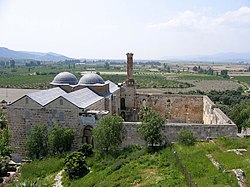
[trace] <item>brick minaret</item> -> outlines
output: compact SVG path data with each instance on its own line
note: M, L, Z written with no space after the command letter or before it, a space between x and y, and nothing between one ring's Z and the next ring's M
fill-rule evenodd
M134 85L133 74L133 53L129 53L125 54L127 55L127 77L126 84L129 85Z

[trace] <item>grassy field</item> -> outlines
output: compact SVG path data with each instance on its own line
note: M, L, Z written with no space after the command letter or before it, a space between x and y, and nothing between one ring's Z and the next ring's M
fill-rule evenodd
M208 158L206 155L211 154L216 161L223 165L225 170L237 169L241 169L246 173L246 178L247 186L250 186L250 166L249 162L250 158L250 139L244 139L234 138L236 139L228 138L221 138L211 142L203 142L199 143L194 147L188 147L177 144L176 143L175 148L179 156L183 161L183 163L194 178L194 181L200 186L238 186L234 173L224 173L216 168ZM243 153L243 155L238 155L233 152L225 152L229 149L232 149L243 148L247 149L247 152Z
M122 151L114 156L104 153L96 152L94 157L87 158L87 163L90 168L90 173L84 177L76 180L69 180L65 174L63 174L63 185L66 187L85 187L94 186L101 187L124 186L165 186L186 186L184 178L174 158L172 150L166 148L155 153L148 153L145 148L133 147ZM246 187L250 187L250 139L228 138L220 138L213 141L207 142L200 142L193 146L186 146L179 144L174 144L174 148L186 169L191 175L193 181L200 187L205 187L238 186L236 178L233 173L225 173L221 170L216 168L206 155L210 154L218 162L223 165L225 170L237 169L241 169L245 172L246 178ZM56 174L64 167L62 158L49 158L41 160L33 161L32 163L26 164L22 167L20 181L12 186L17 186L21 183L29 184L35 181L41 186L52 186ZM243 148L248 150L241 155L238 155L233 152L225 152L233 148Z

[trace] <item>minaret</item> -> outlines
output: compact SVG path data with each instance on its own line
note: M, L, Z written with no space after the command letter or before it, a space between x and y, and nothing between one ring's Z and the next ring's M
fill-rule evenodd
M127 55L127 77L126 84L129 85L134 85L133 72L133 53L129 53L125 54Z

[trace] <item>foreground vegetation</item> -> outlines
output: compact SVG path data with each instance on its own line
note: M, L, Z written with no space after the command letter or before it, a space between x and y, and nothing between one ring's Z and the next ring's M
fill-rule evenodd
M63 175L63 184L65 187L100 186L100 187L119 186L186 186L185 180L178 165L174 157L173 150L167 147L154 153L148 153L147 148L137 147L133 146L117 152L103 152L95 151L93 156L86 158L86 162L89 167L90 171L87 175L82 178L72 180L67 177L65 173ZM246 178L246 185L250 187L250 169L249 165L250 153L250 139L228 138L220 138L210 142L200 142L195 144L195 146L188 146L181 144L175 144L174 149L188 172L190 172L193 181L199 186L205 187L224 186L238 186L236 178L233 173L225 173L221 170L216 168L206 155L211 154L215 160L222 164L225 170L237 169L241 169L245 172ZM22 172L19 184L24 182L31 183L35 181L39 184L50 186L53 182L54 177L60 170L64 169L62 158L51 157L42 160L38 160L25 164L20 171ZM238 155L233 152L225 152L233 148L244 148L248 150L241 155Z

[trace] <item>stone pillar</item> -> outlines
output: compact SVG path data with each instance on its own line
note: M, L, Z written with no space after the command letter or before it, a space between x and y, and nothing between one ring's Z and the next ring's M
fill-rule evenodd
M127 55L127 80L130 80L134 78L132 78L133 76L133 53L129 53L125 54Z

